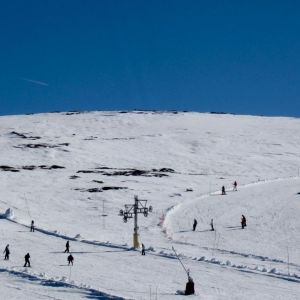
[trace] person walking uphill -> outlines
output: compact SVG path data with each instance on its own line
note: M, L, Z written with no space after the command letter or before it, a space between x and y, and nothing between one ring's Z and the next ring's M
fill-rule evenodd
M69 242L68 240L66 244L66 248L64 252L65 253L69 253L69 249L70 247Z
M26 266L31 267L30 262L29 258L30 260L30 255L31 254L27 253L24 258L25 258L25 262L24 267L28 267Z
M4 254L5 252L5 256L4 260L9 260L10 251L9 248L9 243L5 248L3 252Z
M198 220L194 219L193 227L193 231L195 231L197 226L197 221Z

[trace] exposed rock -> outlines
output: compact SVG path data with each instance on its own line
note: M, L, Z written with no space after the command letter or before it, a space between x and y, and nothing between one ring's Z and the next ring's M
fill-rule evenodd
M80 170L76 172L79 173L99 173L106 176L134 176L155 177L164 177L168 176L168 175L164 173L172 173L176 172L172 169L168 168L157 169L147 170L133 169L129 168L125 169L120 169L105 167L97 167L96 170Z
M85 192L94 193L101 192L109 190L113 190L128 189L127 187L110 186L104 186L106 187L98 188L90 188L86 189L82 188L76 188L73 190L79 190L77 191Z
M70 112L66 112L65 115L71 115L80 114L83 112L77 111L68 111Z
M37 166L31 165L27 166L23 166L22 169L25 170L33 170L37 168Z
M99 192L101 192L104 191L100 188L92 188L84 190L91 193Z
M18 172L19 172L19 170L13 167L2 165L1 164L0 169L3 171Z
M94 180L91 182L100 183L98 184L103 184L105 182L98 180Z
M42 143L37 143L35 144L32 143L28 144L21 144L17 146L13 146L16 148L29 148L33 149L42 148L56 148L64 146L69 146L69 143L63 143L51 145L52 144Z
M176 171L170 168L162 168L158 171L161 172L166 172L173 173Z
M22 133L19 133L15 131L11 131L13 132L10 132L10 134L15 135L21 138L26 139L34 140L41 139L41 137L37 136L28 136Z
M116 190L125 189L129 189L127 187L123 187L113 186L106 186L102 187L102 189L103 191L108 190Z
M65 169L65 167L57 165L53 165L49 166L42 165L40 166L39 167L39 168L44 169L50 170L53 169Z
M104 173L102 171L90 170L80 170L76 172L79 173L88 173L86 174L93 173Z
M0 165L0 170L5 171L15 172L19 172L21 170L28 170L43 169L47 170L56 169L64 169L65 167L57 165L45 166L47 165L34 166L36 165L30 165L22 166L17 168L9 166L2 165L1 167Z

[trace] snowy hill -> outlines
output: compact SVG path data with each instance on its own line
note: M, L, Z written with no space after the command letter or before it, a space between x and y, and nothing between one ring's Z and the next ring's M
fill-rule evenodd
M0 117L0 197L1 249L10 244L10 259L0 261L1 299L187 299L176 294L176 290L184 290L187 277L172 249L173 245L195 281L196 295L188 297L195 299L300 299L300 176L300 118L238 116L213 114L135 111L124 112L59 113ZM139 226L140 240L147 246L145 257L132 248L133 219L124 224L119 212L127 204L133 204L135 194L154 208L147 218L139 214ZM70 249L75 259L73 268L67 265L66 240L70 240ZM32 268L23 268L24 256L29 251ZM247 217L247 227L243 230L239 227L242 213ZM29 231L31 220L35 220L36 232ZM237 191L232 191L232 182L238 181ZM215 231L210 231L210 219L214 220ZM198 222L196 230L192 231L194 217ZM221 186L226 188L226 195L221 195Z

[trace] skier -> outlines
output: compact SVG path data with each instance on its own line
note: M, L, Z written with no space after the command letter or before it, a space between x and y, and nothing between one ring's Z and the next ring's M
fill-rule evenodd
M8 243L3 252L4 254L5 252L5 256L4 260L9 260L10 250L9 249L9 245Z
M197 221L198 220L194 219L193 227L193 231L195 231L197 226Z
M145 247L143 243L142 244L142 248L141 255L145 255Z
M30 255L31 254L27 253L24 258L25 258L25 262L24 266L25 268L28 264L28 267L31 267L29 259L30 259Z
M192 278L188 275L188 282L186 284L185 295L191 295L195 293L194 287L194 283Z
M222 190L221 194L224 195L226 195L225 186L222 186Z
M34 220L32 220L31 223L30 232L34 232L35 229L34 224Z
M66 244L66 248L64 252L65 253L69 253L69 249L70 247L69 242L68 240Z
M246 217L243 215L242 214L241 223L242 229L244 229L244 227L248 226L246 224Z
M213 219L212 218L210 223L211 229L211 231L214 231Z
M237 191L237 181L234 181L233 186L233 191Z
M68 265L72 264L73 267L74 256L73 258L72 254L70 254L67 259L68 261Z

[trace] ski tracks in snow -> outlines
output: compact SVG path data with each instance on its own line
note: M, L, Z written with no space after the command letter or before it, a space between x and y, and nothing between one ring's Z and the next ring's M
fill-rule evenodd
M40 274L38 275L25 269L25 271L21 271L7 268L0 268L0 273L4 273L29 281L36 283L43 286L53 287L58 288L62 287L67 288L79 290L81 293L85 294L87 298L95 299L108 300L124 300L124 298L119 297L106 294L96 289L94 289L87 285L81 284L77 284L73 281L69 282L67 278L63 277L59 280L53 278L49 278L44 274Z
M199 200L208 198L213 195L220 195L220 191L204 194L203 194L198 197L186 202L182 202L166 210L164 221L161 227L163 232L167 237L170 240L177 244L188 245L209 251L213 251L222 254L227 254L239 257L247 258L263 262L268 262L285 266L289 265L295 267L300 271L300 265L288 262L281 259L273 258L266 256L239 252L231 250L221 249L217 247L212 248L208 247L202 247L198 245L173 239L172 219L176 214L180 212L183 207L189 207L190 211L194 209L194 204L199 203ZM267 267L262 267L257 264L254 267L243 264L237 264L233 263L229 260L223 261L212 258L206 258L205 256L197 257L190 257L183 254L180 255L184 258L225 267L233 268L240 271L248 272L275 277L279 279L289 280L300 283L300 275L295 273L286 273L278 271L275 267L265 268ZM295 180L300 178L298 177L289 177L287 178L281 178L261 180L256 182L252 182L239 187L239 189L243 189L254 186L289 180ZM172 256L172 253L165 253L162 251L159 253L165 257Z

